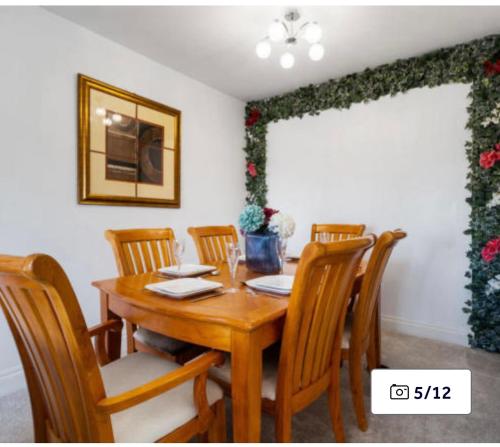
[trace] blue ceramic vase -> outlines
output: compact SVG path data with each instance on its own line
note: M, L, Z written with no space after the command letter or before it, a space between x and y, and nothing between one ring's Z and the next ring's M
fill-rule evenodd
M246 252L245 253L247 267L251 270L256 272L269 274L280 273L279 244L279 237L276 233L267 232L265 233L250 233L246 234L245 239Z

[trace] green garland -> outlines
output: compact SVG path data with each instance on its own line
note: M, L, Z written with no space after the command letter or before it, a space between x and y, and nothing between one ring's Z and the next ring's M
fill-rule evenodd
M500 62L494 63L500 52L500 35L494 35L449 48L441 49L421 56L398 61L322 83L303 87L292 92L262 100L248 102L246 109L246 155L247 167L246 176L247 202L266 206L266 136L268 123L308 115L316 115L327 109L346 109L355 103L374 101L385 95L395 95L413 88L437 86L452 83L471 83L468 127L471 131L473 139L465 144L469 167L467 189L471 192L467 202L471 205L470 224L465 234L471 234L471 245L467 255L470 260L470 267L466 275L471 281L466 287L472 291L472 297L466 304L465 312L469 313L469 323L473 334L469 336L470 345L492 351L500 352L500 290L493 285L495 277L500 281L500 255L490 257L486 262L484 251L488 249L494 254L494 247L500 247L500 224L498 204L491 207L492 196L500 190L500 162L487 168L480 165L480 156L500 143L500 124L485 125L485 119L491 116L498 102L500 107ZM485 75L485 62L494 59L489 71Z

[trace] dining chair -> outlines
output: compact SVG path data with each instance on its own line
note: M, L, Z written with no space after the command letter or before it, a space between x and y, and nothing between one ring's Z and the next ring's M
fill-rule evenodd
M238 238L236 230L232 224L227 226L216 226L194 227L188 228L188 232L194 240L196 247L200 264L215 264L227 261L226 247L226 243L230 242L238 244Z
M175 238L173 230L169 228L158 228L156 229L139 229L107 230L104 235L112 247L119 275L124 276L133 275L156 271L160 268L175 264L173 245ZM164 355L168 359L182 364L203 352L203 348L169 337L162 335L141 327L137 327L130 322L126 322L127 347L128 353L140 351Z
M373 329L378 322L378 314L377 309L380 304L380 294L381 284L388 261L393 249L400 240L406 237L406 233L399 229L392 231L387 231L381 234L375 244L368 262L361 288L352 313L347 315L342 344L342 359L348 361L351 393L359 428L365 432L368 426L364 405L364 397L362 376L363 372L362 365L363 356L366 354L369 372L378 366L378 336Z
M207 379L209 367L224 361L221 354L211 351L183 366L146 353L137 352L110 363L104 348L106 334L114 333L120 336L122 323L118 320L107 321L88 329L71 285L62 267L51 256L35 254L24 258L0 255L0 304L15 340L23 366L30 395L36 442L123 442L186 441L197 435L202 435L203 439L215 442L225 442L225 423L223 393L218 385ZM95 337L96 343L95 353L90 339Z
M317 242L310 243L305 247L297 268L285 321L279 356L272 354L272 349L265 353L263 360L262 405L263 411L273 414L275 418L275 432L277 442L291 442L292 415L305 408L327 391L329 399L329 409L336 441L341 443L345 439L342 419L340 393L340 374L341 344L349 295L363 254L373 245L374 236L367 236L361 238L324 244ZM227 393L230 389L231 368L229 359L221 368L211 368L210 376L221 384Z
M326 233L330 234L331 241L336 241L350 239L350 238L362 236L365 230L366 226L363 224L313 224L311 231L311 241L319 240L319 235L322 233Z

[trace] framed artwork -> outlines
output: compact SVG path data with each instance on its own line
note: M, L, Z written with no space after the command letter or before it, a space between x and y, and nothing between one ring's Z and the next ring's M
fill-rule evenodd
M78 175L79 203L87 204L171 207L180 207L180 128L181 112L175 109L80 74L78 78L79 104L79 162Z

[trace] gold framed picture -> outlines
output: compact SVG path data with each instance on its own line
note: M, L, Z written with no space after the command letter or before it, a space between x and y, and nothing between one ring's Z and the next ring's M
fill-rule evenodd
M180 208L180 128L181 112L175 109L85 76L79 73L78 78L79 112L79 158L78 177L79 203L86 204L169 207Z

